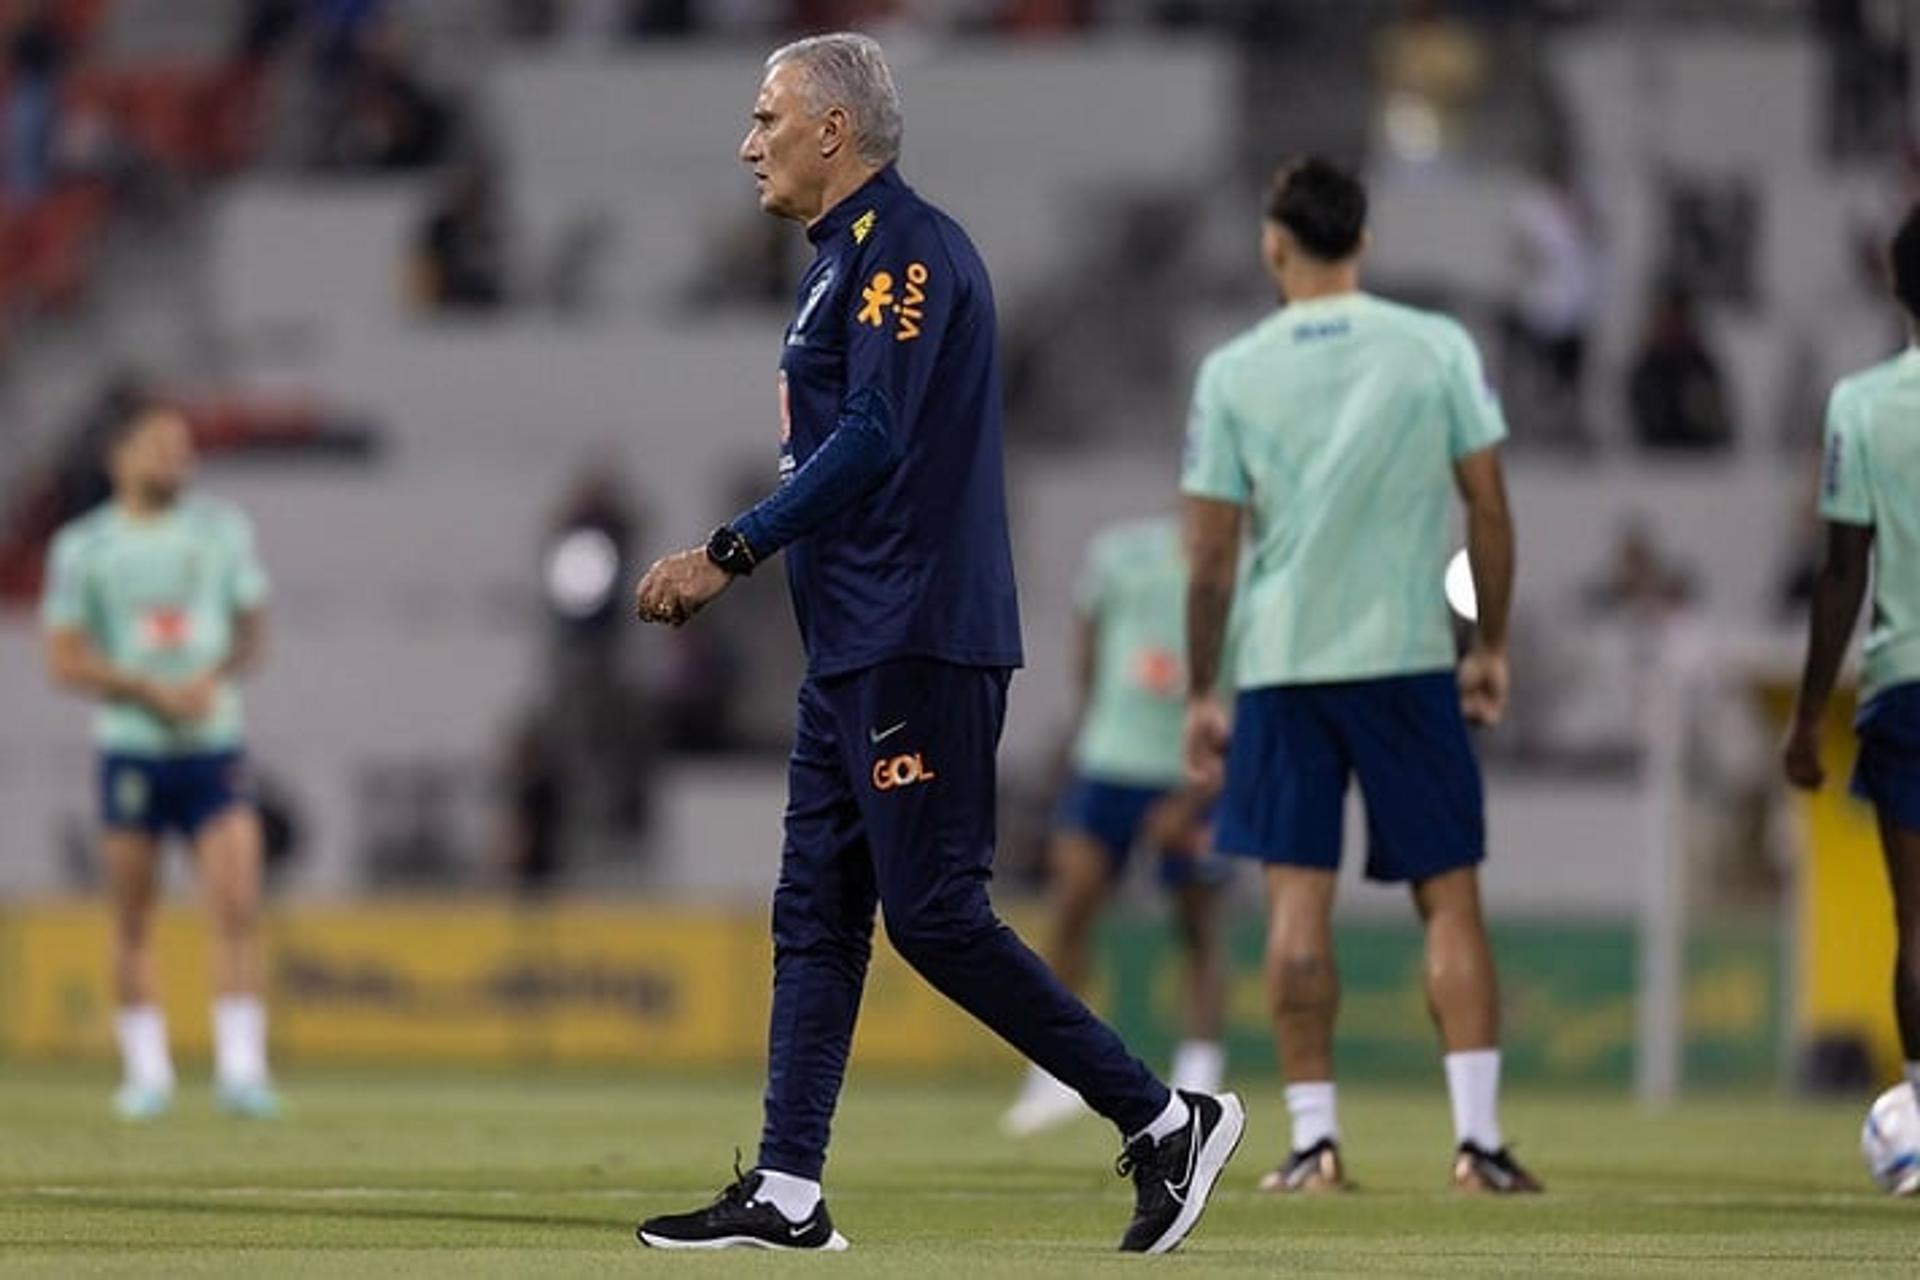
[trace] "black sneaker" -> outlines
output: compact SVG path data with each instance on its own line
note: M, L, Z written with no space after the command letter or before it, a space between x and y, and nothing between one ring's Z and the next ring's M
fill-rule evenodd
M1323 1139L1308 1149L1292 1152L1284 1163L1264 1175L1258 1185L1262 1192L1274 1194L1310 1194L1345 1191L1348 1187L1338 1146L1332 1139Z
M1452 1171L1452 1186L1459 1191L1478 1194L1535 1194L1543 1191L1543 1185L1516 1161L1506 1146L1494 1151L1488 1151L1471 1142L1462 1142L1457 1150Z
M798 1224L789 1221L773 1204L753 1199L762 1179L757 1172L742 1174L736 1159L734 1180L710 1206L688 1213L653 1217L640 1223L635 1233L642 1244L658 1249L707 1250L739 1247L779 1250L845 1251L849 1246L847 1240L835 1230L822 1200L807 1220Z
M1245 1125L1244 1107L1235 1093L1212 1095L1181 1090L1177 1094L1190 1106L1190 1119L1182 1129L1157 1142L1143 1135L1129 1144L1116 1163L1116 1173L1133 1178L1136 1188L1136 1213L1120 1245L1120 1251L1160 1254L1174 1250L1196 1226L1218 1177L1239 1144Z

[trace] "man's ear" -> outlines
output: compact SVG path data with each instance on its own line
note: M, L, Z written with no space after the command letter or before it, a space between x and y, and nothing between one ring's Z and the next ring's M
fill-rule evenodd
M829 108L822 114L819 129L820 154L823 159L831 159L852 143L852 123L849 112L843 107L835 106Z

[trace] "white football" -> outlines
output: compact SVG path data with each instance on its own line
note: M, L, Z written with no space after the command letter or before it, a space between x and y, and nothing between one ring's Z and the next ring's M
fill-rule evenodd
M1861 1136L1862 1151L1871 1176L1884 1192L1903 1195L1920 1193L1920 1105L1916 1105L1913 1086L1903 1083L1885 1091L1873 1104L1863 1124Z

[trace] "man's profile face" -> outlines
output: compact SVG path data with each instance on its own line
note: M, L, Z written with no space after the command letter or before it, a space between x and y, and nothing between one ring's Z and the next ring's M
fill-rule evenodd
M170 503L185 487L190 477L193 459L193 447L190 430L183 416L174 409L148 410L116 446L112 459L112 471L116 489L135 491L151 502Z
M752 111L752 124L741 145L738 156L752 171L761 209L776 216L807 221L819 215L818 207L825 184L826 157L822 156L822 118L809 110L803 91L805 70L790 62L775 66L765 77Z

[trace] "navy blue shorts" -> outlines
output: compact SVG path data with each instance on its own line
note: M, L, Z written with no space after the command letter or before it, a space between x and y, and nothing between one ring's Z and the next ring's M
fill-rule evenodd
M1054 821L1057 830L1085 835L1097 842L1106 854L1115 880L1123 875L1150 811L1173 793L1173 789L1113 782L1076 772L1057 804ZM1195 856L1176 850L1159 850L1159 878L1163 886L1173 891L1191 884L1216 885L1231 876L1231 866L1213 855ZM1202 818L1211 821L1211 811Z
M239 750L175 757L149 757L107 752L100 758L99 787L101 821L108 830L137 832L157 837L173 833L193 839L207 823L243 801L244 760Z
M1920 830L1920 681L1896 685L1877 693L1857 714L1855 725L1859 738L1859 752L1851 788L1854 794L1871 803L1882 818L1903 829Z
M1288 866L1336 870L1340 861L1345 794L1350 777L1359 779L1370 833L1366 876L1375 881L1416 883L1483 861L1485 839L1481 774L1463 720L1454 673L1437 672L1348 682L1268 687L1244 691L1237 700L1216 838L1219 851Z

